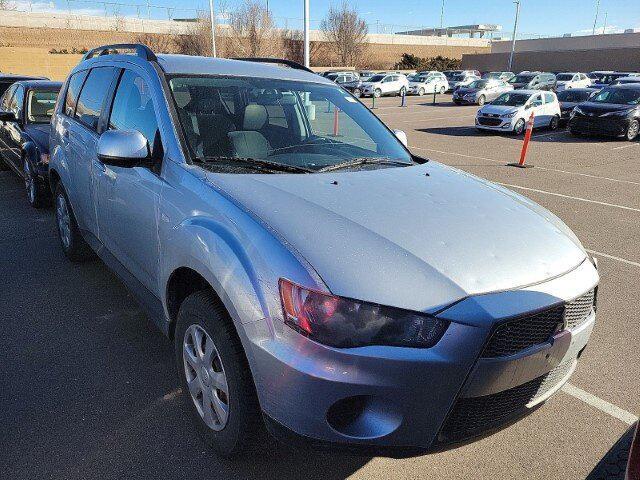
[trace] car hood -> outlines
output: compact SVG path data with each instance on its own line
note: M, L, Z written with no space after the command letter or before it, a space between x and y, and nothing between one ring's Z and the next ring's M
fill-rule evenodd
M522 196L461 171L432 162L420 166L319 174L229 175L206 173L209 180L217 189L278 233L290 247L307 260L334 294L419 311L432 312L470 295L511 289L544 281L570 271L585 260L586 255L579 241L563 223L549 212Z
M38 148L41 153L47 154L49 151L49 142L50 124L27 124L24 128L24 132L31 138Z
M362 82L361 86L364 87L371 87L375 86L380 85L381 82Z
M564 102L559 102L560 108L562 111L572 109L576 106L580 104L582 102L572 102L562 101Z
M638 106L628 105L614 104L602 103L584 102L580 104L580 109L587 114L591 114L594 116L599 116L605 113L621 111L629 111L634 110Z
M516 83L510 83L513 87L515 89L521 89L527 87L529 84L529 82L520 82Z
M484 114L497 114L501 115L508 114L518 111L519 109L518 107L503 105L496 105L488 104L483 107L480 111Z

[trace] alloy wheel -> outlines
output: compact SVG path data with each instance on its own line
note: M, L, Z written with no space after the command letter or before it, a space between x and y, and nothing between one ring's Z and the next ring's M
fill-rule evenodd
M523 134L525 126L525 122L523 119L519 119L514 127L514 133L517 135Z
M71 225L70 216L66 200L62 194L59 194L56 199L56 219L61 240L65 249L69 249L71 242Z
M633 120L630 124L627 131L627 139L630 141L634 140L637 137L640 130L640 124L637 120Z
M425 92L424 88L420 88L418 92L419 97L420 96L423 96Z
M192 400L200 416L207 426L215 431L220 431L226 426L229 416L229 391L226 374L216 346L207 332L199 325L193 324L186 330L183 341L183 358L185 377Z

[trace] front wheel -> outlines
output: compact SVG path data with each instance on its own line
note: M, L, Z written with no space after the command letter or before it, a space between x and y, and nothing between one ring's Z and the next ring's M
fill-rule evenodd
M478 98L477 102L479 106L481 106L485 105L486 99L484 95L482 95Z
M640 122L637 120L632 120L629 125L625 136L628 141L632 141L636 139L640 130Z
M360 89L356 89L358 88L354 89L353 94L355 97L359 98L361 97L361 93Z
M425 92L424 88L420 88L418 92L419 97L420 96L422 96L426 93Z
M191 413L197 429L206 443L219 454L228 457L239 453L256 440L256 436L260 431L260 414L257 397L245 354L232 321L224 308L211 292L204 290L192 294L183 301L178 313L175 336L175 356L185 401Z
M522 135L525 129L525 120L523 119L519 119L516 123L514 127L513 131L515 135Z
M58 233L63 251L68 258L74 262L79 262L87 259L92 256L92 251L82 236L66 193L60 182L56 187L54 198L55 198L55 214Z
M553 131L557 130L559 125L559 120L558 116L553 116L551 120L550 119L549 129Z
M48 206L49 204L50 197L45 185L37 180L36 176L32 171L29 161L25 158L23 166L23 173L27 198L30 205L35 208L42 208Z
M446 90L446 87L445 86L441 86L439 93L441 94L445 94Z
M374 97L379 98L381 97L382 93L380 89L375 89L374 92Z

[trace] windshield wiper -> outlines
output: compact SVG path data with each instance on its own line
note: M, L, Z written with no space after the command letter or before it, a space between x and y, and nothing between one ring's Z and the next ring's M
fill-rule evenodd
M359 158L356 158L337 164L326 166L316 171L319 172L324 172L338 170L362 165L377 164L404 166L411 166L413 163L381 157L363 157Z
M301 166L291 165L260 159L256 159L248 157L213 156L204 156L206 157L197 159L197 161L205 164L226 163L233 163L245 165L260 171L275 172L308 173L315 171Z

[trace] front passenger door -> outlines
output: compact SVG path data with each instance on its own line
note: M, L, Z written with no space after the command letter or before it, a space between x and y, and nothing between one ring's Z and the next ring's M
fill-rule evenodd
M534 114L534 127L539 127L545 124L546 122L545 118L544 105L542 94L535 94L530 101L532 106L531 112L532 110Z
M163 148L152 96L147 82L141 75L127 68L121 75L112 102L108 123L108 130L136 130L143 134L149 143L152 160L147 164L131 167L107 166L94 157L96 173L96 194L98 223L101 241L115 258L152 293L157 294L159 247L157 233L157 220L158 204L162 181L159 174L163 153Z

